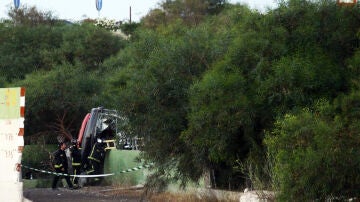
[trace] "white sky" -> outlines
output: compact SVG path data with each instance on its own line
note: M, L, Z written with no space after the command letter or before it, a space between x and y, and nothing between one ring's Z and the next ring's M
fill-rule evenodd
M145 16L150 10L156 8L162 0L102 0L102 9L98 12L95 5L95 0L20 0L20 6L26 5L29 6L34 6L42 11L51 11L53 15L61 19L65 19L75 21L81 20L87 18L97 19L98 17L103 18L119 20L129 20L130 12L130 8L131 6L132 20L135 21L139 21L141 17ZM247 3L251 8L261 10L266 10L267 7L274 8L276 5L276 0L229 0L230 3ZM0 18L7 18L7 13L10 7L14 7L14 0L0 0Z

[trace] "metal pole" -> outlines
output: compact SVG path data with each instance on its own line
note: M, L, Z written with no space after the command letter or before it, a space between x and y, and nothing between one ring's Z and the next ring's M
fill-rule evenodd
M129 23L130 22L131 25L132 19L131 7L130 5L129 11L130 19Z

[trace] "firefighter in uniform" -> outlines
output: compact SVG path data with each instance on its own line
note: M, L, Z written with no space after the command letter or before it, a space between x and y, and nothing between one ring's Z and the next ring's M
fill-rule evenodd
M72 145L70 149L71 153L72 165L73 171L73 175L80 175L81 173L81 151L79 147L79 145L76 139L73 139L72 141ZM79 177L73 176L72 181L73 184L75 188L76 188L80 187L78 183L79 179Z
M103 169L103 165L105 157L105 145L101 139L97 139L97 141L94 145L89 156L88 157L89 163L90 161L91 169L86 173L91 174L95 174L93 175L101 174ZM95 183L100 183L101 178L95 178Z
M68 175L68 167L66 153L65 154L66 144L63 142L59 144L59 148L58 150L54 152L54 167L56 172L60 174L65 174L65 178L69 188L73 190L73 186ZM54 190L57 188L57 185L59 178L64 176L62 175L55 175L53 180L52 187Z

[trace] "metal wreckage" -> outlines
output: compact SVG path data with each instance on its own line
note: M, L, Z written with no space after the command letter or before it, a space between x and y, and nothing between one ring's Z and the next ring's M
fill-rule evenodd
M77 140L71 142L74 144L71 146L76 146L77 143L80 148L81 160L81 175L97 175L101 176L104 172L103 170L104 166L105 154L107 150L116 149L125 149L127 150L138 149L138 141L134 138L128 138L118 130L118 120L124 122L124 118L119 116L116 110L110 110L102 107L92 108L90 113L86 114L83 120L79 131ZM102 178L92 178L81 178L80 182L81 184L94 183L94 181L101 182Z

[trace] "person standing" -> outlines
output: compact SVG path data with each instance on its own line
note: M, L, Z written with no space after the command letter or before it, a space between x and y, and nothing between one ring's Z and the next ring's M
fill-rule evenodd
M60 144L59 142L59 146L58 150L54 152L54 167L56 172L60 174L61 175L55 175L53 179L52 188L54 190L58 189L57 188L57 184L61 176L65 178L69 188L73 190L73 186L70 180L70 178L68 174L68 166L67 159L65 151L66 147L66 143L62 142ZM63 175L64 173L65 175L65 176Z
M71 153L72 165L73 171L73 175L80 175L81 173L81 150L79 149L79 145L76 139L72 140L72 145L70 149ZM78 183L79 179L79 177L73 176L72 181L74 187L78 188L80 187Z
M86 172L89 174L91 174L96 175L101 174L103 170L103 166L105 157L105 145L101 139L97 139L97 141L94 145L89 156L88 157L91 167L91 169ZM95 184L99 184L101 182L101 178L94 178Z

